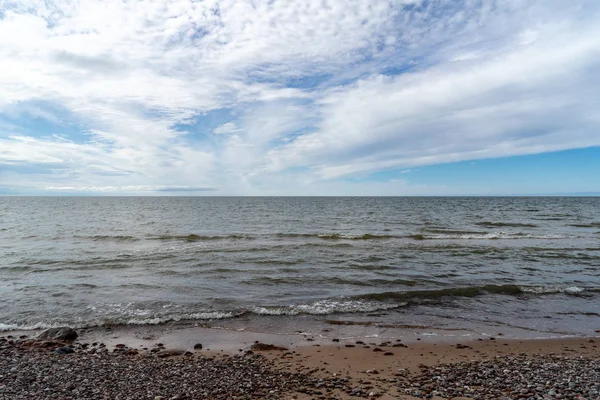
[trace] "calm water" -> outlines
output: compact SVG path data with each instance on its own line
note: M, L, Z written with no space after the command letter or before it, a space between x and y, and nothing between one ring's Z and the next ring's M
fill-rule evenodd
M0 330L25 329L63 324L89 326L115 323L150 324L174 320L232 321L257 315L270 315L271 320L288 316L342 319L454 329L477 325L517 327L538 332L589 334L600 327L600 198L134 198L64 198L0 197Z

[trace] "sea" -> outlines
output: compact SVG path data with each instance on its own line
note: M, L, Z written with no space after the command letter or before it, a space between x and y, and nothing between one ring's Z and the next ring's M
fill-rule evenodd
M499 331L536 337L591 335L600 328L600 197L0 197L0 331L28 330L67 325L79 328L122 325L198 324L236 329L249 325L275 334L301 330L303 326L344 325L401 327L423 331L448 332L463 330L492 335Z

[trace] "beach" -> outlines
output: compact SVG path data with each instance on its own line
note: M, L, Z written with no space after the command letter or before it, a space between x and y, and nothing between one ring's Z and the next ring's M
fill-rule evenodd
M124 328L83 330L75 341L62 342L36 338L32 333L13 332L0 338L0 397L8 399L333 399L360 398L400 399L421 398L448 399L470 398L487 399L600 399L600 354L597 337L580 337L518 340L499 337L480 337L458 343L458 338L423 336L389 338L383 341L370 337L349 340L335 338L317 339L301 335L276 339L270 334L234 332L219 345L216 339L221 333L209 328L191 328L178 333L180 338L192 336L198 342L191 347L187 341L164 343L158 342L167 336L137 338ZM201 342L204 337L211 342L209 349Z
M272 399L415 398L544 399L598 399L598 355L600 294L598 198L290 198L15 198L0 198L0 384L0 399ZM36 339L44 330L63 326L72 327L78 335L75 341Z

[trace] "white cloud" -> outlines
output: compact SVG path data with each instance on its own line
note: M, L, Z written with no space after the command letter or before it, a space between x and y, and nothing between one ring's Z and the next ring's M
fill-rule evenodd
M230 122L220 125L212 131L216 134L230 134L239 131L235 123L231 122Z
M42 189L52 187L104 188L216 187L230 194L292 192L289 180L300 180L313 187L359 187L322 181L384 170L453 161L515 155L599 145L596 89L600 83L599 5L590 0L561 1L475 0L447 2L412 0L265 1L233 0L199 2L184 0L133 1L0 1L0 163L13 168L1 176L4 184L17 182ZM213 112L228 110L216 123L203 121ZM40 173L19 172L18 166L38 167ZM40 123L31 121L45 120L51 132Z
M600 145L596 115L600 102L590 84L600 84L600 66L600 29L592 28L577 34L566 31L557 32L539 45L518 47L511 51L458 67L452 64L443 64L421 72L395 77L375 76L329 92L321 100L323 119L317 131L300 137L288 145L271 151L271 170L279 170L295 166L309 166L326 179L355 173L473 159L536 153Z
M180 192L184 193L189 192L197 192L212 191L216 188L208 187L173 186L133 185L135 186L49 186L44 188L45 190L59 192L89 192L110 193L119 192L126 193L149 192Z

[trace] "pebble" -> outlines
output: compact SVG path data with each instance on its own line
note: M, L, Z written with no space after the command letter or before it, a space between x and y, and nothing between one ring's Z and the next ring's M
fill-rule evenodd
M33 347L22 347L17 340L14 344L0 343L0 398L14 400L120 399L137 400L193 400L258 399L273 400L288 398L297 393L304 393L313 398L326 399L333 388L347 394L357 386L356 396L366 398L371 393L378 393L367 385L356 386L351 379L337 375L319 379L310 372L302 373L285 370L266 357L251 353L226 357L206 357L197 352L186 357L178 356L161 358L148 351L135 355L125 355L130 350L126 347L115 353L95 347L88 349L79 344L69 347L56 347L74 353L68 356L54 356L47 348ZM177 350L159 350L173 355Z
M541 355L529 356L523 354L516 356L498 356L491 360L464 362L431 366L421 366L419 373L399 381L397 385L401 392L422 398L423 393L415 388L427 388L428 392L444 398L464 397L484 399L520 398L529 399L597 399L600 388L600 360L583 356L578 356L570 358L556 355Z

